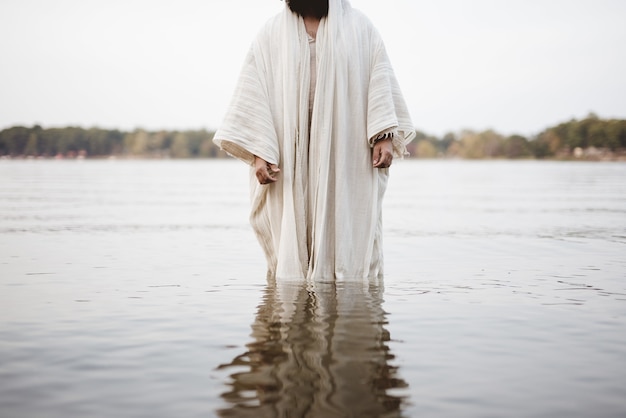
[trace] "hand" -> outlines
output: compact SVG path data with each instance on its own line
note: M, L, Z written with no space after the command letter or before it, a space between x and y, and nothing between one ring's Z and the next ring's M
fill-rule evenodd
M387 168L391 166L393 159L393 151L392 138L377 141L373 148L373 168Z
M278 180L277 176L280 171L277 165L268 163L268 162L257 156L255 156L255 173L259 183L263 185L273 183Z

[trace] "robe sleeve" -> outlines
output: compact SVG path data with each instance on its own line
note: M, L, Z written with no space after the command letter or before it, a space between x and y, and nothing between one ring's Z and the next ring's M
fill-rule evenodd
M222 124L216 133L213 140L220 148L229 154L249 164L253 165L255 154L270 163L279 164L279 151L278 140L272 117L264 68L258 56L261 52L257 46L253 44L244 62L233 97Z
M367 128L369 142L371 146L378 136L383 132L393 131L393 145L395 157L402 157L407 155L406 145L415 137L415 131L406 104L384 46L380 36L376 33L372 42L373 48L372 68L369 82L368 97Z

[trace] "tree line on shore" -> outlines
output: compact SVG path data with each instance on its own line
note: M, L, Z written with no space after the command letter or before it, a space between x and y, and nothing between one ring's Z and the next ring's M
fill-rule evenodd
M591 113L586 118L579 120L574 119L546 129L532 138L516 135L504 136L492 130L478 132L467 130L436 137L417 131L417 138L407 147L413 158L454 158L473 159L496 158L519 159L575 158L592 159L626 159L626 119L602 119ZM211 141L215 132L204 130L170 131L149 131L141 129L127 131L74 127L44 129L38 125L31 127L16 126L0 131L0 158L101 158L113 157L126 158L222 158L227 156Z

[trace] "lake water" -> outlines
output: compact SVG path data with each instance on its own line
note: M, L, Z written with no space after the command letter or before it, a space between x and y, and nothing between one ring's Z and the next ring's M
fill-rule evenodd
M407 161L394 164L385 203L385 280L376 282L299 284L266 282L264 259L248 223L247 169L236 161L0 161L0 417L143 417L626 417L626 163Z

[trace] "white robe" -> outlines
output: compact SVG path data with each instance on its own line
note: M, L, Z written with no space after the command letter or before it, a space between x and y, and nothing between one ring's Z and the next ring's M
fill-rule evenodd
M416 134L380 36L367 18L343 0L329 0L329 16L320 22L316 40L317 72L313 111L309 122L310 55L308 39L303 20L287 8L267 23L257 36L245 61L234 96L223 123L214 138L215 143L228 153L252 165L250 174L252 207L250 221L268 260L268 274L273 277L295 279L348 279L381 277L383 271L381 206L388 179L388 169L377 169L372 167L372 141L376 134L395 127L394 152L398 158L406 153L406 145ZM279 181L270 185L258 185L253 166L255 155L280 167Z

